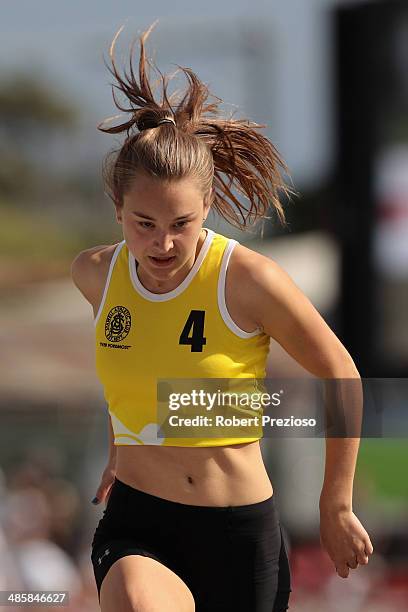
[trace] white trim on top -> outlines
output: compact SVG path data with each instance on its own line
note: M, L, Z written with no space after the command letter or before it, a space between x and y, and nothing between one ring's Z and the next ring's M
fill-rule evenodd
M96 326L102 311L105 303L108 290L114 266L117 258L121 249L125 243L125 239L120 242L117 245L112 256L107 277L106 280L103 294L99 308L96 316L94 319L94 326Z
M227 308L225 297L225 292L226 276L228 265L233 249L238 242L234 239L230 239L224 251L218 281L218 305L222 318L229 329L236 335L242 338L250 338L262 333L259 327L252 332L250 332L243 330L233 321Z
M204 228L207 233L206 237L202 245L198 256L189 272L183 281L174 289L168 292L159 294L150 291L143 286L138 276L137 272L135 259L132 253L129 250L129 270L132 283L136 291L147 300L160 302L172 299L181 294L191 282L198 271L210 247L215 232L208 228Z

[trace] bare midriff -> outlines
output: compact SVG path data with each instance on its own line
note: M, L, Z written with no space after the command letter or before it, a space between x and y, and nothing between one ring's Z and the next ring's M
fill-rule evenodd
M184 504L207 506L230 506L251 504L266 500L272 495L273 489L263 461L259 441L222 447L204 447L138 446L128 445L116 446L116 477L123 482L135 488L159 497Z

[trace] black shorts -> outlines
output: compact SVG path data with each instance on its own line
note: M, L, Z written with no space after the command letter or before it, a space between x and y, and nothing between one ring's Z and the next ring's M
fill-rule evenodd
M287 555L273 495L267 500L247 505L222 507L189 505L167 500L136 489L115 478L105 510L93 537L91 555L99 598L102 581L112 564L121 557L138 554L156 559L174 572L186 583L193 595L197 612L279 612L287 610L290 591L290 573Z

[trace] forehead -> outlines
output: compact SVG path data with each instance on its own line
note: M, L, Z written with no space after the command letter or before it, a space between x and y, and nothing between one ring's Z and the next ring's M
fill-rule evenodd
M135 208L146 211L156 209L169 210L173 211L187 207L191 210L202 206L203 196L194 180L189 178L166 180L140 175L133 182L131 186L126 192L123 199L126 207Z

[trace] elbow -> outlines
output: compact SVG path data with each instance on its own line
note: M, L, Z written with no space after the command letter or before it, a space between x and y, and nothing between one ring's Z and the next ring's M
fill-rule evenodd
M342 359L336 361L333 365L330 372L330 378L347 379L361 379L360 374L353 360L350 355L342 356Z

